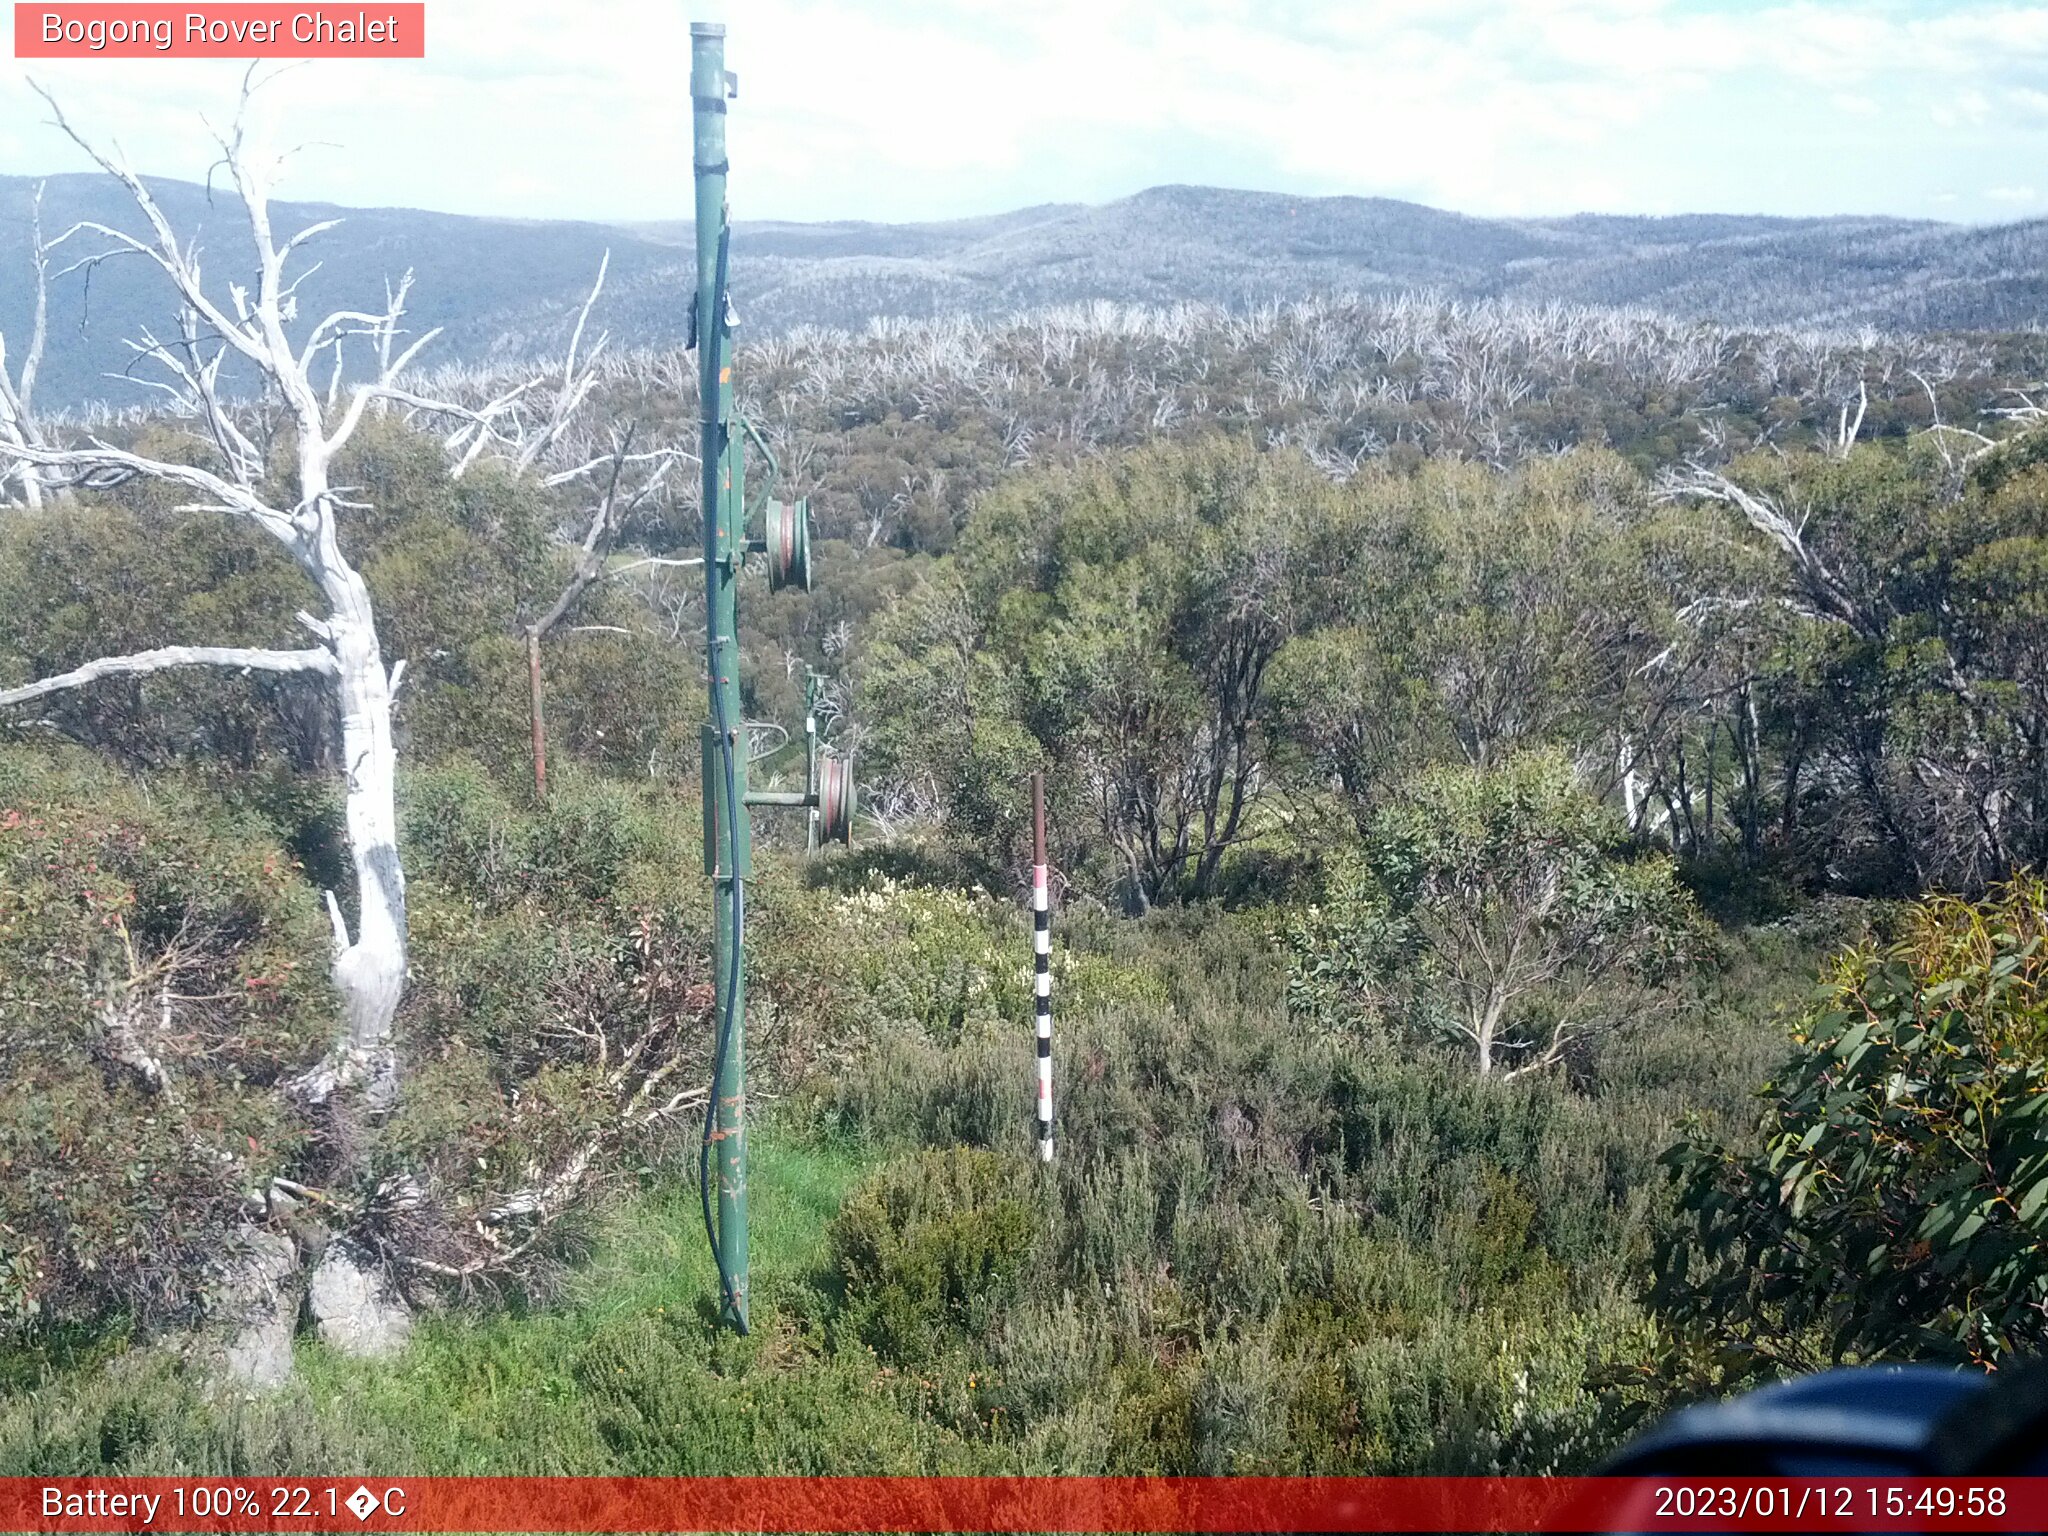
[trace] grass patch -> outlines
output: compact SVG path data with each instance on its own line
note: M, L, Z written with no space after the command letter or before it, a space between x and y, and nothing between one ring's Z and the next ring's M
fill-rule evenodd
M71 1472L458 1475L681 1471L710 1454L764 1469L816 1461L822 1432L845 1423L902 1451L916 1451L915 1425L845 1369L813 1369L823 1355L828 1228L846 1193L877 1159L844 1143L786 1136L764 1123L751 1147L753 1336L738 1340L715 1322L716 1284L694 1186L674 1183L624 1200L607 1218L565 1301L547 1310L456 1311L422 1320L405 1355L387 1366L346 1359L310 1339L298 1346L299 1383L271 1399L221 1395L165 1350L135 1350L77 1366L43 1364L40 1384L0 1396L0 1476Z

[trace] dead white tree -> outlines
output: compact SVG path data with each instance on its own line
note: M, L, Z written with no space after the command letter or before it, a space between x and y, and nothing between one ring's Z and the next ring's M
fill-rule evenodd
M178 333L167 341L147 333L131 347L165 372L176 412L198 422L214 463L205 467L142 455L93 435L63 447L20 432L0 435L0 458L53 485L103 490L137 478L177 485L193 498L179 509L242 517L280 542L319 595L322 612L298 615L315 644L299 650L180 646L100 659L72 672L0 692L0 705L20 703L114 673L149 673L191 665L319 675L332 685L341 726L348 840L358 911L353 935L334 892L327 893L334 943L332 973L346 1016L329 1053L293 1085L308 1103L360 1088L372 1109L390 1103L398 1083L390 1032L407 972L406 884L397 843L393 703L406 661L386 664L369 588L343 550L339 531L351 488L334 484L334 462L373 406L458 423L447 444L461 468L503 435L498 425L527 383L478 408L421 397L400 381L437 330L399 344L408 278L379 311L338 310L312 322L295 342L299 287L312 268L288 275L293 257L338 221L321 221L282 240L271 227L270 190L284 157L263 154L245 132L254 72L246 78L232 128L219 141L224 166L247 214L254 259L253 281L227 283L225 300L203 281L199 248L180 240L155 198L116 147L103 151L73 127L49 92L37 85L57 127L129 193L148 231L141 237L96 221L81 222L50 243L94 239L105 245L79 265L113 256L138 257L162 272L178 305ZM344 388L337 371L324 392L313 384L315 365L350 337L368 337L376 362L374 377ZM289 500L272 490L273 455L248 423L267 409L275 415L282 448L297 469ZM230 362L260 384L260 400L241 405L227 395L221 372ZM559 399L543 430L544 441L559 434L566 411ZM564 395L582 398L573 366L565 378ZM529 465L538 450L521 443L513 461Z
M32 411L33 393L46 343L49 246L43 238L41 208L45 184L38 182L31 199L30 259L36 276L29 341L14 379L8 376L5 337L0 335L0 444L20 446L43 446L43 440ZM12 476L0 474L0 501L6 498L8 479L18 479L23 502L31 509L41 507L43 496L42 475L27 461L15 460Z
M1930 424L1927 433L1952 477L1966 469L1985 453L1997 446L1996 441L1982 433L1943 422L1937 386L1951 381L1957 369L1953 360L1944 360L1945 364L1935 378L1917 369L1907 367L1906 372L1920 384L1929 401ZM1975 445L1958 454L1952 444L1951 438L1961 438Z
M1993 408L1990 413L1991 417L2013 423L2019 430L2009 441L2048 423L2048 404L2043 403L2044 392L2048 392L2048 384L2039 384L2020 389L2010 389L2005 392L2008 403ZM1979 456L1994 450L1998 445L1994 444L1979 451Z
M1834 440L1829 446L1830 455L1838 459L1847 459L1858 439L1868 406L1868 388L1865 379L1858 377L1856 407L1853 420L1846 400L1840 405L1838 422Z
M205 450L190 463L148 456L109 439L118 414L97 429L38 434L17 402L26 398L41 346L32 346L23 386L6 394L9 429L0 429L0 484L16 474L39 492L109 489L135 479L176 486L189 497L177 511L243 518L281 543L319 597L297 616L313 642L302 649L179 645L102 658L0 693L0 709L117 675L146 675L194 665L315 676L332 689L340 726L347 834L357 911L352 934L339 896L325 893L333 932L332 976L343 1007L329 1050L287 1090L343 1119L390 1105L400 1082L392 1028L407 973L406 882L398 848L393 707L406 662L387 663L367 582L345 554L340 534L353 488L336 483L336 461L371 412L434 428L457 475L489 451L556 486L603 465L613 476L596 518L601 542L622 512L618 473L659 459L649 474L657 485L670 456L613 454L563 470L573 415L592 390L594 347L579 360L574 342L559 375L498 381L468 402L438 398L406 383L406 371L436 334L402 329L412 275L386 287L382 307L301 316L299 251L337 221L323 221L283 238L273 230L269 193L283 158L264 155L244 131L256 78L251 71L229 132L218 138L226 171L247 215L255 269L247 281L206 285L197 245L181 241L155 198L119 152L91 144L38 85L57 127L125 188L141 216L140 235L90 220L37 247L39 263L65 242L94 247L66 272L116 257L142 259L164 276L175 304L176 328L144 333L128 346L163 377L137 379L160 390ZM277 1178L251 1196L253 1216L208 1308L230 1331L228 1369L250 1382L275 1382L290 1372L289 1340L299 1315L298 1258L274 1225L279 1211L316 1194ZM408 1312L375 1277L355 1240L323 1242L306 1290L315 1319L338 1347L378 1354L403 1337ZM142 1040L122 1013L109 1033L117 1056L149 1080L148 1058L123 1049ZM648 1091L621 1100L625 1125L670 1111ZM340 1194L318 1194L324 1217L364 1213ZM369 377L349 383L341 351L351 342ZM541 1179L550 1193L578 1186L583 1172L572 1158L570 1175ZM508 1262L525 1248L514 1243L491 1262ZM370 1203L405 1204L381 1188Z

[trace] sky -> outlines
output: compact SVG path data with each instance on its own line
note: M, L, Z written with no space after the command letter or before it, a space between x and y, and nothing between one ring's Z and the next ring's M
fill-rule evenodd
M297 150L276 189L288 198L508 216L631 220L687 217L689 205L688 21L723 20L739 91L729 122L735 218L906 220L962 217L1048 202L1103 202L1166 182L1402 198L1474 214L1877 213L1982 223L2048 216L2048 6L1981 0L1071 0L428 0L426 59L321 61L291 68L261 93L269 131ZM231 115L242 64L176 58L34 61L33 72L84 131L119 145L143 173L202 179L213 156L206 123ZM52 128L18 61L0 66L0 173L35 175L90 167Z

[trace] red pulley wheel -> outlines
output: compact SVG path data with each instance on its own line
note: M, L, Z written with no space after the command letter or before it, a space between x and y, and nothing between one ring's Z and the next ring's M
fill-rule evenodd
M807 498L792 503L770 500L765 508L764 531L770 589L776 592L793 585L807 591L811 589L810 536Z
M819 805L821 842L835 841L849 846L855 799L850 760L826 753L820 760Z

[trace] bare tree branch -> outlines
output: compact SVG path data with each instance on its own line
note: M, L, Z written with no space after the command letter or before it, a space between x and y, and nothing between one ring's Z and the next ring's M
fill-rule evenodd
M1671 500L1689 496L1735 507L1750 525L1791 558L1802 588L1824 616L1849 625L1863 633L1873 633L1871 626L1876 622L1805 539L1805 519L1795 520L1768 495L1746 489L1721 473L1693 464L1684 471L1663 476L1656 491L1660 499Z
M338 671L333 654L323 649L285 651L228 647L173 646L139 653L98 659L71 671L0 692L0 705L21 703L64 690L81 687L108 676L148 674L185 666L216 666L279 673L309 673L332 678Z
M268 505L249 489L199 467L150 458L94 440L90 448L51 448L30 444L0 444L0 452L40 467L66 471L65 483L83 489L110 489L138 477L183 485L208 497L208 504L251 518L296 551L303 533L292 516Z

